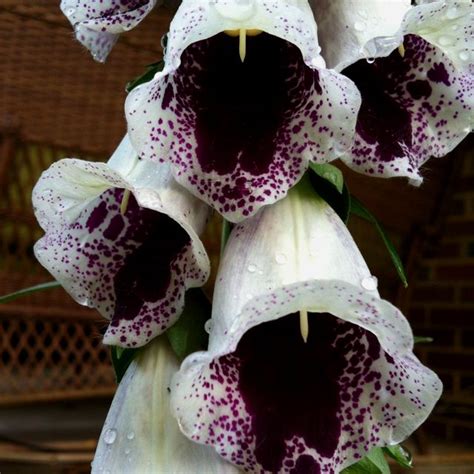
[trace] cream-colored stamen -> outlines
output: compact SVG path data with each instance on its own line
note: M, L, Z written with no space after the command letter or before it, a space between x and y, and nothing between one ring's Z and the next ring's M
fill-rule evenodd
M306 310L300 310L299 314L300 332L303 339L305 343L307 342L309 334L309 330L308 313Z
M399 45L398 50L399 53L402 58L405 56L405 48L403 43Z
M129 201L130 195L130 190L125 188L120 206L120 212L123 216L126 213Z
M246 39L247 35L245 29L240 29L239 32L239 53L241 61L243 62L245 61L246 53Z

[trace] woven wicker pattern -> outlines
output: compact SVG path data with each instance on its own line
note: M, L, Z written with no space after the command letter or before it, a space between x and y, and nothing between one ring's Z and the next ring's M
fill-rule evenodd
M139 27L121 38L111 54L106 64L100 64L93 61L90 55L73 37L71 26L60 12L58 0L44 0L40 2L3 0L0 4L0 55L2 62L0 77L0 128L16 128L20 130L25 141L35 141L106 156L119 141L125 130L123 107L126 83L143 72L145 66L161 58L160 37L167 30L171 13L165 8L155 9Z
M63 290L59 288L33 294L0 306L0 403L16 403L40 399L69 398L109 394L113 393L115 387L114 376L110 363L107 349L101 344L100 329L105 323L96 312L82 308L73 301ZM43 234L34 218L31 206L31 191L41 172L54 161L69 154L64 151L36 145L27 145L12 134L2 134L0 140L0 292L4 294L42 282L53 279L38 263L33 254L33 244Z

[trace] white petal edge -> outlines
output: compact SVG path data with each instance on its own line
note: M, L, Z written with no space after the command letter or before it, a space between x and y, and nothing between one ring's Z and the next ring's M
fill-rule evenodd
M364 46L374 37L394 35L398 32L404 16L411 6L410 0L309 0L318 26L318 33L323 55L328 67L339 71L359 60L368 56Z

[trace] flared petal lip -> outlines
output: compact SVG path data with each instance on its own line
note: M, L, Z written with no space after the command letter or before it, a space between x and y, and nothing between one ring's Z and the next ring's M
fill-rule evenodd
M453 1L446 1L432 0L434 1L423 2L411 7L406 13L397 32L390 36L377 36L366 42L362 49L366 58L375 58L388 56L397 48L403 44L404 36L408 34L418 35L442 50L459 70L474 73L474 44L472 40L472 25L471 28L471 41L469 41L469 32L453 41L459 47L455 48L458 54L448 54L444 47L451 47L452 39L441 32L435 43L432 38L426 36L431 34L431 26L427 24L430 19L437 16L455 22L459 18L469 17L474 26L474 5L470 0ZM460 28L454 22L452 28L452 33L458 36ZM462 47L462 37L466 43L466 47ZM345 63L344 68L350 65Z
M245 333L253 327L260 324L281 318L289 314L296 313L303 309L313 313L321 313L326 312L332 314L336 317L359 326L374 334L387 354L395 356L402 356L413 352L414 342L412 330L407 320L394 305L378 297L377 291L365 291L356 286L341 280L313 280L285 285L275 291L253 297L245 304L239 314L234 317L234 321L230 329L220 333L218 323L218 315L213 315L208 352L194 353L183 362L182 369L192 365L227 355L235 351L240 340ZM324 304L314 302L326 293L336 291L342 298L328 298ZM377 316L369 315L374 309L385 317L377 320ZM384 334L383 325L393 333L393 338L388 332ZM347 302L342 300L347 297Z

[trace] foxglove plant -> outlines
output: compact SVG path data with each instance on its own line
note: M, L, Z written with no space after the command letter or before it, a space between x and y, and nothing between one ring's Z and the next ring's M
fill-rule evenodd
M183 308L185 290L204 284L209 274L209 261L203 245L198 236L205 226L208 216L208 207L182 189L173 179L168 166L139 160L129 140L126 136L108 163L96 163L67 158L54 164L42 175L33 192L33 200L36 216L46 235L35 244L35 255L78 303L95 308L111 322L104 337L104 343L127 347L141 346L163 332L177 320Z
M139 353L129 367L117 390L102 431L92 466L92 473L153 474L161 473L172 474L197 473L216 474L238 474L238 469L227 463L210 448L196 444L190 441L181 433L177 424L170 411L169 398L169 386L173 375L178 370L179 362L165 337L157 337Z
M243 2L232 0L184 0L171 24L164 58L165 68L151 81L134 89L127 98L126 110L131 140L142 158L158 162L170 162L177 181L216 209L230 221L237 222L256 213L260 207L282 198L302 176L311 161L322 163L338 158L351 147L360 97L355 85L343 75L325 68L318 44L317 29L307 0L254 0Z
M284 473L337 472L362 458L374 447L393 445L405 439L425 420L441 393L441 383L435 374L421 364L413 353L413 338L408 322L396 308L379 297L375 282L344 224L330 207L303 181L282 200L233 229L217 278L208 351L192 354L184 362L172 385L172 402L182 432L196 442L212 446L225 458L247 472Z

